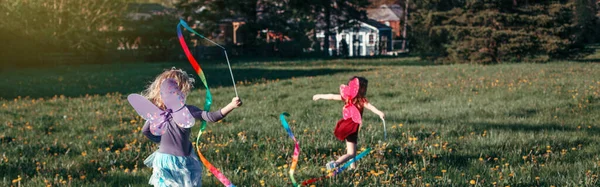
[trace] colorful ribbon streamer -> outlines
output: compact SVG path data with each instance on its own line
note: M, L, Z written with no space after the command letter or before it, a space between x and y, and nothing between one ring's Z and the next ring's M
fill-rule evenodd
M285 116L289 116L289 114L285 112L284 112L280 114L280 119L282 124L284 128L287 132L291 139L294 141L295 145L294 152L292 158L292 164L290 168L289 175L290 173L290 178L294 187L297 187L298 185L294 177L294 172L297 165L298 159L300 152L300 148L298 143L289 126L286 120L285 121Z
M346 169L351 166L352 163L359 160L371 152L371 148L368 148L362 152L354 158L347 162L341 167L337 169L333 172L321 177L309 179L303 182L302 181L302 185L309 185L327 178L329 178L337 175Z
M182 34L181 26L185 27L189 31L203 38L205 37L196 32L192 29L181 19L177 27L177 33L179 41L184 52L187 58L194 69L200 78L203 84L206 89L206 97L204 107L204 111L209 111L212 103L212 96L209 89L205 76L201 68L197 62L191 54L185 41ZM198 155L202 162L209 170L224 186L231 187L236 187L229 180L226 176L225 176L204 157L200 151L199 140L202 133L206 127L206 121L202 121L201 125L196 141L196 147Z
M180 25L181 25L191 32L206 40L219 47L222 49L226 58L226 62L227 62L230 73L232 80L236 97L240 97L238 95L237 89L234 78L229 60L228 55L224 47L209 39L193 30L193 29L189 27L186 22L180 19ZM188 58L189 60L189 57Z

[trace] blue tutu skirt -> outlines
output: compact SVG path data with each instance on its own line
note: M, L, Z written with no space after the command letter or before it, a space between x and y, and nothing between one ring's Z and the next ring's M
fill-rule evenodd
M145 165L153 168L153 172L149 182L151 185L163 187L169 186L196 187L200 187L202 182L201 180L202 176L202 166L196 154L191 154L188 156L176 156L155 151L144 162Z

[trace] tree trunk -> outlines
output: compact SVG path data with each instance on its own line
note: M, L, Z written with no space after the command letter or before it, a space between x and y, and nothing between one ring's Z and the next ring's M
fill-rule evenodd
M329 0L327 0L325 3L325 20L324 39L324 48L324 56L329 56L330 54L329 55L330 41L329 43L330 36L331 18L330 19L331 13L331 4Z
M409 0L406 0L405 7L404 24L402 36L403 36L402 51L406 51L406 38L407 22L408 12L408 8Z

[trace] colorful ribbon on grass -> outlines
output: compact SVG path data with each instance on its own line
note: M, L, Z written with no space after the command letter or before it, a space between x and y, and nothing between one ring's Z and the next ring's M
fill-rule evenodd
M280 114L280 118L282 125L287 132L290 137L294 142L295 146L294 151L292 158L292 163L289 171L290 177L291 180L294 187L297 187L298 185L294 177L294 172L297 165L298 159L300 152L300 148L298 143L289 126L289 125L285 119L285 116L289 116L289 114L285 112L284 112Z
M185 21L181 20L177 27L177 33L179 41L184 52L188 60L200 78L203 84L206 89L206 97L204 107L204 111L209 111L212 103L212 96L209 88L204 74L199 64L194 58L191 53L183 37L181 27L183 27L187 30L203 38L204 37L189 27ZM204 157L200 151L199 140L202 133L206 127L206 121L202 121L201 125L196 141L196 147L198 155L201 161L218 180L225 186L230 187L236 186L232 184L226 176L225 176Z
M351 166L351 164L359 160L371 152L371 148L368 148L362 152L349 161L345 163L342 167L336 169L332 172L327 174L327 175L321 177L309 179L302 182L302 185L307 185L312 184L321 180L332 177L337 175Z

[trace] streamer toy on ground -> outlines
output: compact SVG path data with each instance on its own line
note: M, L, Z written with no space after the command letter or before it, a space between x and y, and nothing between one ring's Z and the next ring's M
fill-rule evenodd
M309 185L322 180L325 179L335 176L347 169L347 168L351 166L352 163L359 160L371 152L371 148L368 148L362 152L356 156L356 157L351 160L347 162L341 167L336 169L332 172L324 176L316 178L309 179L302 182L303 187L304 186Z
M290 137L294 142L295 146L294 148L294 152L292 158L292 163L289 171L290 177L291 180L294 187L297 187L298 185L294 177L294 172L297 165L298 159L300 152L300 148L298 143L289 126L286 120L285 121L285 116L289 116L289 114L285 112L280 114L280 118L282 125L287 132Z

